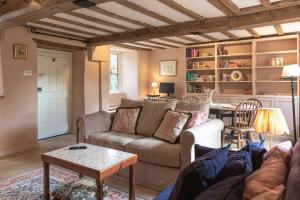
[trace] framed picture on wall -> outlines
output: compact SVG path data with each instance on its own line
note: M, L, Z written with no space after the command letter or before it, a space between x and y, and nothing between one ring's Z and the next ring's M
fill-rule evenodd
M14 44L14 58L17 59L28 59L28 45L22 44Z
M177 76L177 61L175 60L167 60L165 61L161 61L160 64L160 76Z

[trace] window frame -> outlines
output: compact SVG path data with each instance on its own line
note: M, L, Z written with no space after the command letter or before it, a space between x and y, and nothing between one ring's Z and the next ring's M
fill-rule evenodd
M114 51L110 51L109 54L109 94L121 93L122 91L122 83L121 78L122 72L121 68L122 69L120 64L121 56L120 52ZM111 91L111 55L113 54L117 55L117 59L118 75L118 82L119 84L118 91Z

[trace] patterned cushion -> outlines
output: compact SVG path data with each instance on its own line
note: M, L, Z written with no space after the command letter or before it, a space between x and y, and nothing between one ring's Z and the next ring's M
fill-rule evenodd
M68 199L77 200L83 200L81 199L88 200L95 200L97 199L96 194L96 185L95 180L86 178L84 178L77 181L72 182L61 187L57 189L53 192L54 199L65 200L70 200Z
M159 127L154 136L154 137L167 141L171 143L175 143L185 125L189 119L191 117L188 114L179 112L172 111L168 110L170 111L167 111Z
M111 131L118 132L126 133L135 134L137 122L141 108L119 108L118 107L117 112L114 118L112 127Z

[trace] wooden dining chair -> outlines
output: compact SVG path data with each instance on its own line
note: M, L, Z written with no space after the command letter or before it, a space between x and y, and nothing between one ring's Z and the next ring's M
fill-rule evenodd
M239 149L243 146L244 134L247 133L249 137L250 140L253 140L253 133L254 131L252 127L255 117L257 113L258 109L262 107L262 103L259 100L255 99L248 99L237 106L234 112L233 123L229 125L224 126L224 128L222 132L221 144L223 147L224 143L226 134L226 129L230 129L236 141L233 140L232 143L236 143L237 144L237 148Z

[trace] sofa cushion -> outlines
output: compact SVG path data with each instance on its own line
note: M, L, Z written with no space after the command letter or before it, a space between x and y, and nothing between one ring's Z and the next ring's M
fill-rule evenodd
M156 164L169 167L180 167L180 144L170 144L164 141L155 138L147 137L148 138L137 139L139 140L132 141L126 145L126 151L137 154L138 155L138 159L145 162Z
M284 189L285 189L284 185L280 185L259 195L251 199L252 200L282 200L283 195L284 193ZM297 198L296 198L294 199L299 199Z
M169 109L174 110L176 105L176 101L159 102L149 101L145 101L144 104L143 108L140 114L139 121L138 119L137 132L138 134L150 137L154 135L154 134L158 128L161 122L162 121L166 111Z
M114 132L106 132L104 133L96 133L89 136L88 141L91 144L97 145L101 146L115 149L124 151L126 149L125 145L137 139L143 138L143 136L131 134Z
M171 143L175 143L180 134L187 122L190 118L190 115L186 113L180 112L170 111L170 110L166 112L164 117L159 127L155 133L154 137L164 140Z
M300 185L300 139L298 139L298 141L295 145L292 151L292 155L290 163L290 168L286 185L286 189L285 196L284 200L293 200L299 198L300 194L300 189L299 191Z
M210 152L197 159L185 168L181 172L178 177L169 199L172 200L186 200L193 199L202 192L214 183L216 178L226 163L229 149L229 146L223 148L217 149Z
M121 99L121 103L120 107L123 108L129 108L138 107L142 107L143 105L143 101L137 100L135 100L123 98Z
M113 122L112 126L111 131L116 132L135 134L136 130L137 121L141 110L141 108L118 108L115 116Z
M206 103L198 103L182 101L178 101L176 105L176 112L177 110L186 111L201 111L207 114L205 115L208 116L209 112L209 105Z

